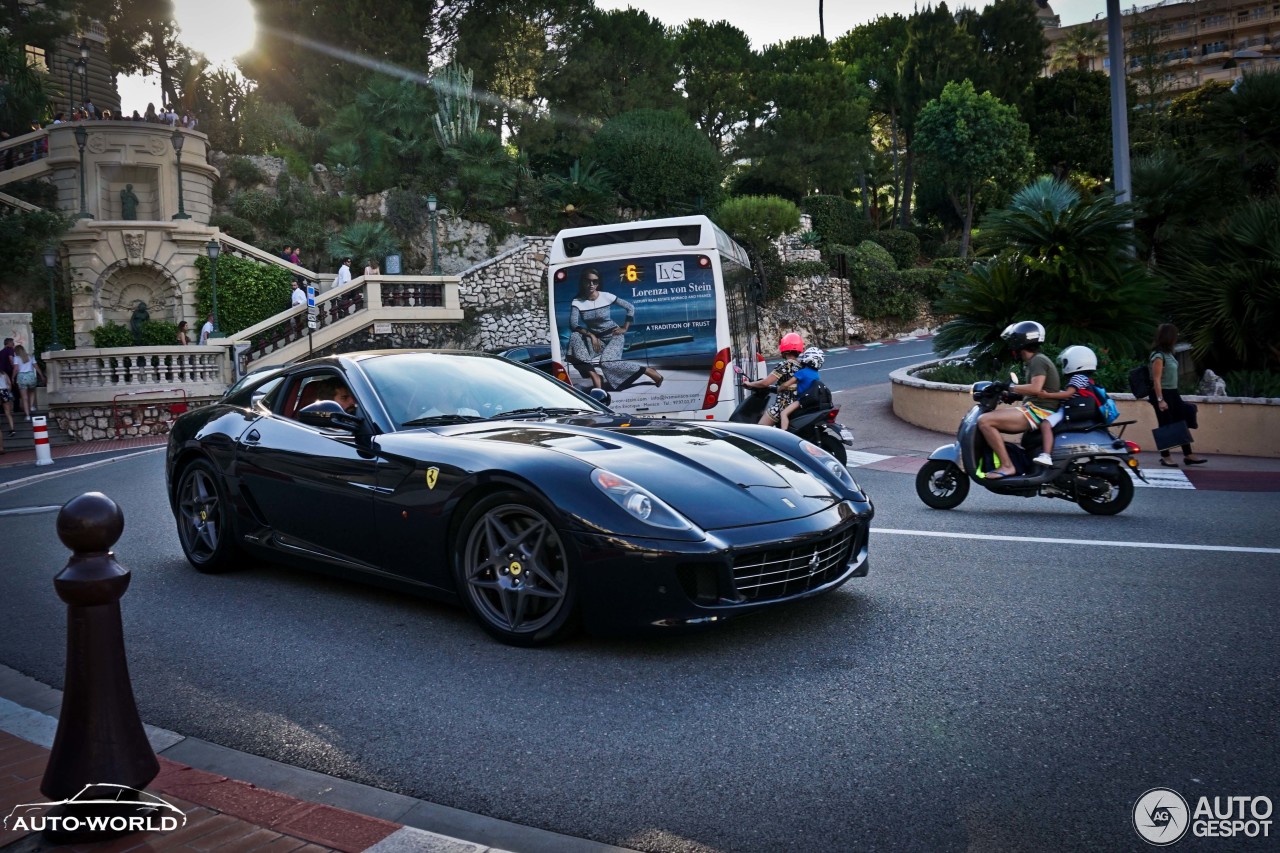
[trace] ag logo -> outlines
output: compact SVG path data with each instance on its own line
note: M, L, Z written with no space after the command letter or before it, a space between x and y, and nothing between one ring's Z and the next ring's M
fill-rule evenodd
M1167 846L1179 841L1188 829L1190 816L1186 801L1175 790L1164 788L1153 788L1144 793L1135 804L1133 814L1134 827L1142 839L1155 846Z
M429 489L434 489L438 480L439 470L437 467L432 467L427 469L425 473L427 486L428 485Z

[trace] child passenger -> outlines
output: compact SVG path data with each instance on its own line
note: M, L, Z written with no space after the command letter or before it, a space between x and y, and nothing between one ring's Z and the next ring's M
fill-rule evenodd
M1088 388L1094 384L1092 377L1097 368L1097 356L1089 347L1075 345L1064 349L1057 359L1066 381L1063 390L1058 392L1042 392L1042 397L1065 401L1070 399L1082 389ZM1065 406L1061 406L1039 424L1044 450L1032 460L1036 463L1045 466L1052 466L1051 452L1054 444L1053 428L1062 421L1065 415Z
M782 410L795 399L795 374L800 368L798 357L805 348L801 336L793 332L783 336L779 344L779 350L783 360L776 365L768 376L762 379L742 382L743 387L755 389L766 388L776 383L777 387L776 401L765 411L758 422L760 425L773 426L780 423Z
M819 372L826 359L823 351L815 347L809 347L799 355L798 361L801 366L795 373L795 395L796 399L783 408L780 415L780 425L783 430L788 430L790 416L802 407L801 398L820 378Z

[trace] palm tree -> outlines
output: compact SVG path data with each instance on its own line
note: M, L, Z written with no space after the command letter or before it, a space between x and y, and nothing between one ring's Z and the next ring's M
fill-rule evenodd
M1074 66L1078 69L1084 71L1090 70L1092 58L1103 54L1106 42L1100 30L1089 26L1084 26L1072 30L1056 45L1050 63L1051 72Z
M1049 344L1086 344L1110 349L1113 355L1123 357L1138 352L1149 340L1157 314L1160 287L1136 255L1131 206L1117 203L1109 193L1086 200L1065 181L1044 176L1017 193L1009 206L988 216L981 227L980 246L989 259L946 287L936 310L955 317L941 328L933 344L936 352L949 352L967 344L994 354L1000 350L999 333L1011 322L1033 318L1046 326Z

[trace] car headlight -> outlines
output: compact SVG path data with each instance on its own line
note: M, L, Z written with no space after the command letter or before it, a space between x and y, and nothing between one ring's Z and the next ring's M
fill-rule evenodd
M647 524L662 528L682 530L689 530L694 528L693 524L661 500L643 488L625 478L602 469L595 469L592 473L591 477L596 486L618 505L635 518Z
M808 441L802 441L802 447L831 473L833 477L852 490L864 494L847 469L838 459L822 448Z

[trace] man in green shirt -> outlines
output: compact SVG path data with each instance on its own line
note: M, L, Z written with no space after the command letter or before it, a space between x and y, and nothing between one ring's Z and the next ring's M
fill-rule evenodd
M979 416L978 426L987 443L997 455L1000 464L997 469L984 475L989 479L996 479L1017 474L1001 434L1019 434L1029 429L1038 428L1041 421L1057 410L1061 402L1038 396L1043 392L1055 393L1061 390L1061 380L1057 369L1052 360L1039 352L1045 338L1044 326L1034 321L1023 321L1009 325L1001 336L1015 356L1024 363L1026 382L1011 385L1010 391L1024 396L1024 401L1019 406L1000 408Z

